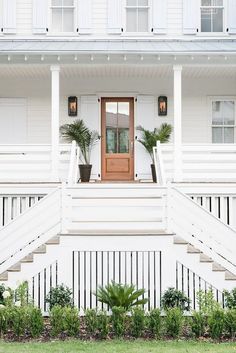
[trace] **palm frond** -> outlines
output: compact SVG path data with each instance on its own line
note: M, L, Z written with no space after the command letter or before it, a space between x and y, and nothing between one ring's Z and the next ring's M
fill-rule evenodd
M155 147L158 140L162 143L165 143L169 141L172 131L172 127L170 124L164 123L158 128L156 128L152 131L148 130L141 126L138 126L136 129L141 132L141 136L138 140L144 147L149 154L154 164L153 150L153 147Z
M98 133L96 131L92 131L87 127L82 119L78 120L77 120L70 124L65 124L60 127L60 131L61 135L67 142L71 142L74 140L76 141L80 149L83 158L82 162L89 165L90 161L91 151L96 142L98 141L99 137Z

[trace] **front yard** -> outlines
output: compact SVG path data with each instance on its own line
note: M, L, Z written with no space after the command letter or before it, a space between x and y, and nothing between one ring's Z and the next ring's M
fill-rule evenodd
M236 353L236 343L227 343L217 344L200 342L194 341L190 342L176 341L165 342L159 341L153 341L149 342L140 340L134 342L128 341L96 342L90 342L72 341L62 342L60 341L48 343L8 343L0 342L0 353L68 353L141 353L213 353Z

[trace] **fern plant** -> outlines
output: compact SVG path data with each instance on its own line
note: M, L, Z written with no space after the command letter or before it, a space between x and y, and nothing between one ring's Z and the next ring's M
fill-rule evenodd
M82 119L78 120L75 120L73 123L69 124L65 124L60 127L60 132L62 137L68 142L76 141L80 149L82 157L81 162L84 164L89 165L90 163L91 150L98 140L99 136L97 132L91 130L87 127Z
M96 293L94 293L97 297L98 301L107 304L111 309L114 307L121 307L128 311L133 307L139 305L143 305L147 303L148 299L144 298L139 298L144 296L146 290L142 289L138 289L136 290L134 285L120 284L113 281L104 287L99 286Z
M153 131L147 130L144 127L140 126L137 127L137 130L141 132L142 134L140 139L138 139L138 143L139 141L144 147L150 156L153 164L154 164L153 148L156 146L158 140L162 143L165 143L169 141L172 131L172 127L170 124L164 123L158 128L155 128Z

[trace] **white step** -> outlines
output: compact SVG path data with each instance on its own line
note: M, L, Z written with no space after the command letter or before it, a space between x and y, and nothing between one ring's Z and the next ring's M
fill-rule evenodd
M72 221L76 221L78 222L82 221L86 222L93 221L98 221L102 222L111 221L141 221L154 222L158 222L162 221L163 209L152 207L128 207L124 206L122 207L118 206L104 207L78 207L73 209L72 217Z
M164 228L162 222L112 222L108 221L106 222L72 222L68 229L68 233L81 234L165 234Z

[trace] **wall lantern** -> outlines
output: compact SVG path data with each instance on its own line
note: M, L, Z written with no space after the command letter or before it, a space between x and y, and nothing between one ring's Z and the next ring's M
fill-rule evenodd
M78 106L77 101L77 97L75 96L72 96L68 97L68 115L71 117L76 117L77 115Z
M167 114L167 97L165 96L159 96L158 99L158 115L161 116L166 116Z

